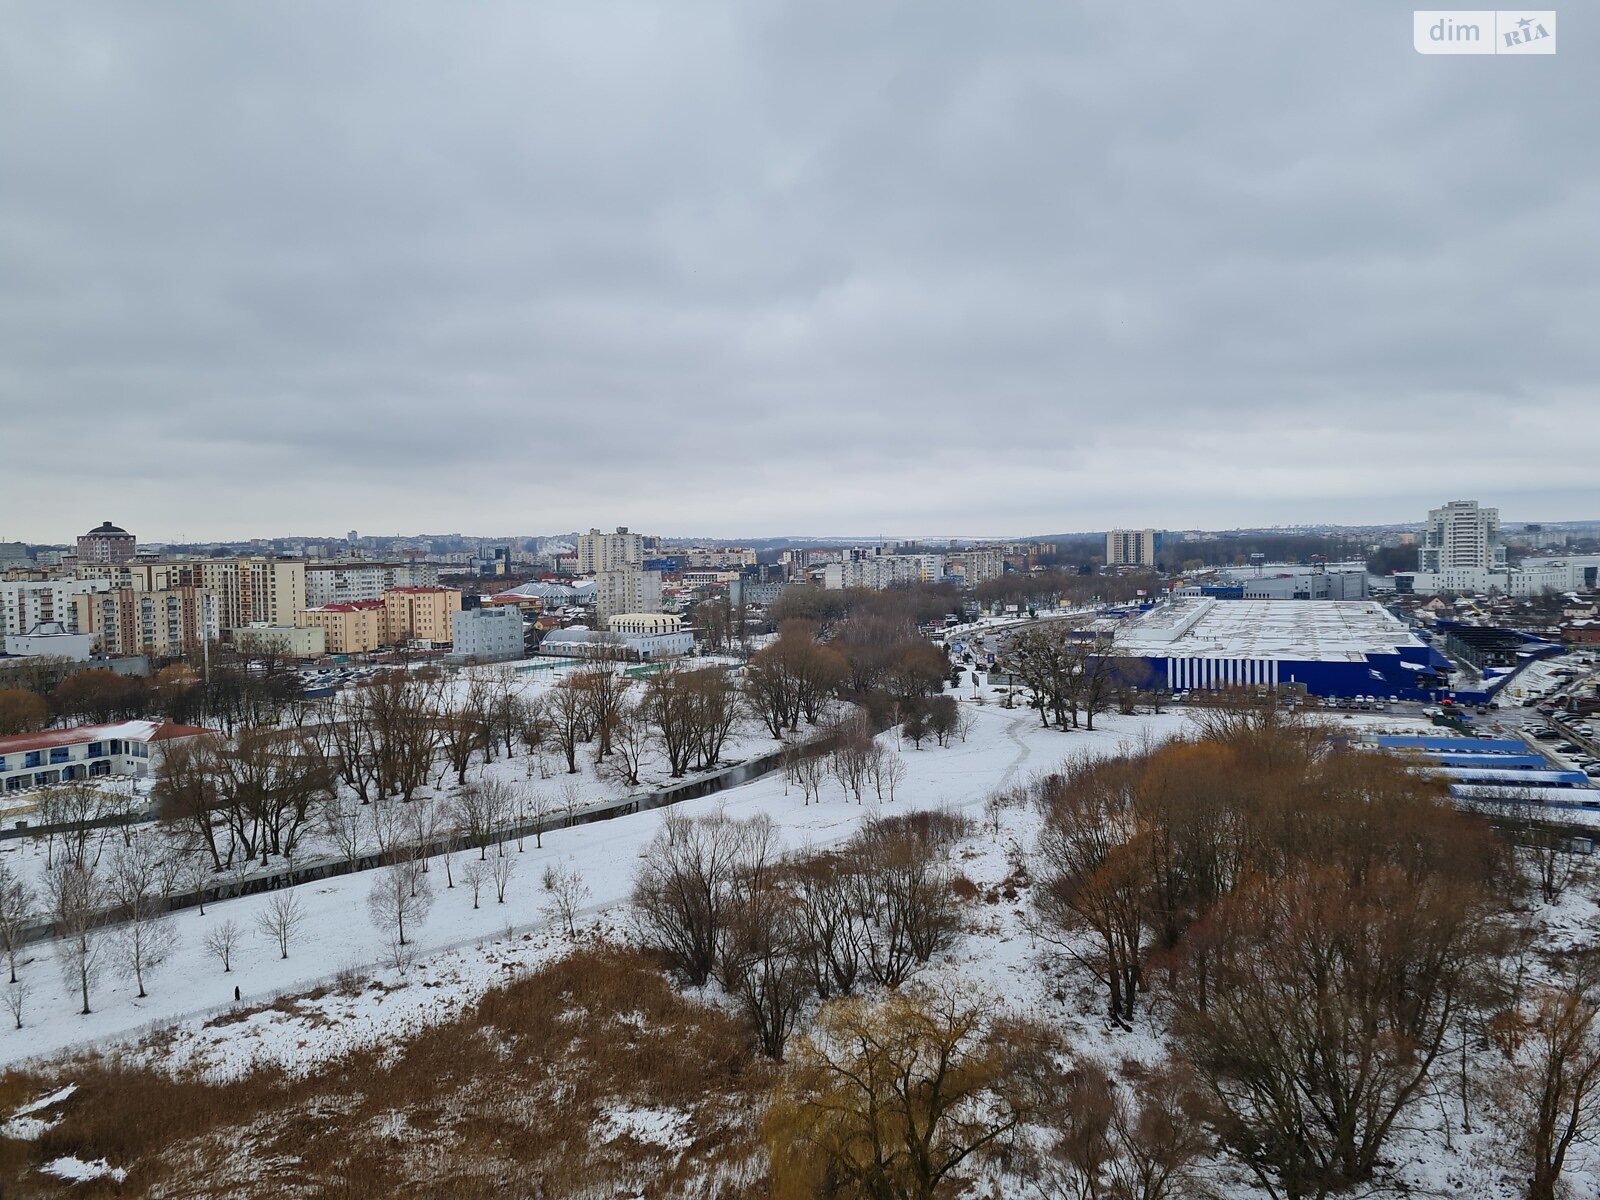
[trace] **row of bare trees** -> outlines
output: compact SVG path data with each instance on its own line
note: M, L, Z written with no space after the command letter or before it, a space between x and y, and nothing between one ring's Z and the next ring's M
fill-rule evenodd
M791 859L778 853L769 818L738 821L720 813L698 818L670 811L646 853L635 882L632 905L637 934L687 984L700 987L713 978L741 1004L765 1053L779 1059L799 1019L819 999L851 994L865 982L896 988L959 935L962 919L947 858L949 847L967 828L962 818L936 812L870 821L838 852Z
M1142 681L1147 673L1140 662L1115 656L1115 638L1107 633L1083 634L1066 621L1040 622L1018 633L1006 644L998 660L999 668L1013 676L1028 693L1028 704L1038 711L1044 727L1079 728L1080 722L1092 731L1096 716L1114 707L1130 713L1135 699L1143 689Z

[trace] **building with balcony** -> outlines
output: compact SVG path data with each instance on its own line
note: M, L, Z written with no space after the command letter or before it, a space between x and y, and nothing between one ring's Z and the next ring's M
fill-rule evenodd
M383 600L376 599L329 604L302 610L296 617L296 624L301 627L321 629L324 635L326 653L335 654L364 653L377 650L385 644L385 621L386 607Z
M1124 529L1107 531L1105 561L1107 566L1129 566L1156 567L1164 539L1164 531L1153 529L1132 530Z
M435 644L449 644L453 635L452 621L455 614L461 611L461 592L456 589L433 586L410 586L391 589L383 594L385 610L385 640L390 644L412 641L423 641Z
M525 652L524 625L520 610L511 604L497 607L466 609L455 612L452 617L452 660L489 662L523 658Z
M221 628L220 611L216 596L189 584L151 590L122 587L75 595L76 630L93 634L100 652L109 655L146 655L159 658L178 658L201 650L206 642L219 640Z

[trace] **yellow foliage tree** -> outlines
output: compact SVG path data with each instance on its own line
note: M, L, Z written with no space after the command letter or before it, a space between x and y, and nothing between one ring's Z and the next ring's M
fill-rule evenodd
M1032 1107L1026 1090L1013 1082L1029 1073L1013 1071L1009 1051L995 1035L988 1015L994 1007L963 997L952 984L939 988L908 988L876 1001L854 996L824 1005L813 1031L802 1039L767 1116L764 1132L770 1150L773 1200L825 1196L874 1200L931 1200L954 1187L956 1169L984 1150L998 1147L1026 1118Z

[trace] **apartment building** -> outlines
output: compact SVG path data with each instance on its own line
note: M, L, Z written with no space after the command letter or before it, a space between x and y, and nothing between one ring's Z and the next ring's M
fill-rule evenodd
M1500 571L1506 569L1506 550L1500 539L1500 524L1498 508L1482 508L1477 501L1455 500L1430 511L1419 550L1418 567L1421 572L1446 574L1454 570Z
M465 609L452 614L452 659L486 662L520 659L524 656L525 648L523 619L519 610L513 606Z
M1155 567L1163 545L1164 531L1153 529L1132 530L1124 529L1107 531L1105 561L1107 566L1132 566Z
M348 602L338 602L302 610L296 616L296 625L323 630L326 652L336 654L366 653L381 648L386 642L386 604L381 598Z
M579 535L575 568L577 574L596 574L606 571L641 568L645 557L646 539L643 535L631 533L627 527L617 527L614 533L605 533L594 527L588 533ZM656 539L651 538L649 542L653 545Z
M951 556L950 564L952 570L958 570L967 586L974 586L985 581L998 578L1004 573L1005 551L997 547L969 547Z
M215 594L190 585L156 589L112 588L102 591L79 593L74 598L77 631L93 634L101 652L110 655L146 655L171 658L186 656L201 649L206 642L218 640L221 631L220 608Z
M73 579L0 581L0 635L21 635L41 624L60 623L69 632L81 632L75 600L77 596L106 590L108 586L104 581Z
M258 623L295 624L295 615L306 606L306 565L303 560L252 556L248 557L97 564L79 564L75 573L79 579L104 579L112 588L159 591L188 586L211 592L217 599L222 626L229 629Z
M127 531L107 521L77 538L77 562L82 563L109 563L130 561L134 559L137 551L136 537Z
M630 613L648 612L659 609L661 601L661 573L633 568L606 570L595 574L595 616L602 624L612 617Z
M328 604L381 598L386 591L399 587L438 586L438 566L434 563L415 561L379 562L357 561L306 564L306 607L317 607Z
M392 589L384 594L385 618L384 637L389 644L411 641L425 641L437 644L449 643L453 635L452 621L454 614L461 611L461 591L454 589L441 587L413 586Z
M824 587L834 590L861 588L875 590L926 582L936 582L944 576L946 556L938 554L888 554L850 551L842 562L827 564L824 568Z

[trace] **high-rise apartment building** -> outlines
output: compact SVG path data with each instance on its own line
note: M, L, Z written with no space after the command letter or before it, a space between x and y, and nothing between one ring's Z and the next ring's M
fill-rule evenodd
M1134 530L1116 529L1107 532L1105 561L1107 566L1138 566L1153 567L1157 564L1164 537L1164 531L1153 529Z
M1481 508L1477 501L1455 500L1430 511L1419 550L1419 571L1433 573L1443 573L1456 569L1502 570L1506 565L1506 551L1500 540L1500 525L1498 508Z
M612 617L624 614L653 612L659 609L661 597L661 576L659 572L630 568L600 571L595 576L595 615L602 624Z
M131 561L137 553L137 538L127 531L107 521L77 539L77 558L79 563L111 563Z
M576 571L580 574L594 574L604 571L641 567L644 560L645 538L641 535L630 532L627 527L617 527L615 533L606 534L594 527L586 534L580 534L578 540Z
M306 607L306 566L304 560L250 557L79 565L76 572L80 579L104 579L112 588L157 591L189 586L208 591L217 598L221 626L228 629L252 624L293 625L297 613Z

